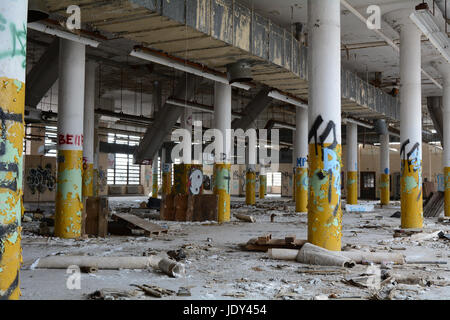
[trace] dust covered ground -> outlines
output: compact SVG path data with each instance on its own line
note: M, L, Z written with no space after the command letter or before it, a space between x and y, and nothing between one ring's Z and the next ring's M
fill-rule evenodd
M20 275L21 299L87 299L87 294L103 289L112 289L123 293L122 297L114 295L108 298L125 299L157 299L144 294L131 284L150 285L175 291L162 299L254 299L258 300L275 299L450 299L450 241L441 237L423 241L412 241L408 238L393 238L394 230L399 228L401 219L390 216L400 209L398 202L393 202L391 206L381 209L376 204L375 211L367 213L348 213L344 211L342 245L355 249L382 252L400 252L405 255L408 265L378 265L382 283L381 290L350 281L368 273L368 265L359 265L350 269L304 265L296 262L274 260L267 258L267 253L242 251L237 245L256 237L271 233L273 238L283 238L289 235L295 235L297 239L307 239L307 215L294 213L294 204L290 199L272 198L257 201L256 207L245 207L243 198L232 198L232 211L254 215L256 223L241 222L232 217L231 222L220 225L213 222L202 223L151 221L169 228L169 233L154 237L132 236L109 236L105 238L94 238L71 240L38 236L39 221L25 222L22 242L24 263ZM187 257L182 262L186 267L186 276L182 278L171 278L157 270L101 270L91 274L81 274L81 289L69 290L66 285L69 274L64 270L33 269L32 265L37 259L50 255L135 256L147 254L164 254L168 251L182 249ZM126 207L138 207L140 202L145 201L145 197L117 197L109 199L111 211ZM425 219L424 232L433 232L441 230L446 234L450 233L450 224L433 219ZM191 296L177 296L180 286L189 289ZM51 205L40 205L50 216L54 210ZM26 210L34 209L37 205L25 204ZM273 224L269 219L273 213L277 215Z

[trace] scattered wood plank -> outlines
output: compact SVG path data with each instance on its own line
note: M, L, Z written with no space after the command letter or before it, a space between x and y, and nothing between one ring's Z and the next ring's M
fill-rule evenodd
M444 202L445 197L443 192L433 192L431 196L424 207L424 212L423 216L428 218L433 217L439 217L444 210Z
M250 239L247 243L240 245L241 249L248 251L266 252L270 249L300 249L308 240L303 240L295 239L295 236L288 236L288 242L285 237L285 239L272 239L270 234L264 236Z
M169 230L165 229L158 225L145 220L133 215L125 213L115 213L111 216L114 220L122 222L127 225L131 229L139 229L143 230L146 236L156 235L160 235L162 233L167 233Z

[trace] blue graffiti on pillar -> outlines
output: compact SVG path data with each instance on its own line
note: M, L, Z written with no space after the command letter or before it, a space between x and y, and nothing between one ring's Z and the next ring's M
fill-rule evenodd
M297 167L302 168L304 168L305 167L307 162L307 158L301 157L302 158L297 158Z
M384 170L384 174L388 175L390 171L389 168L385 168Z

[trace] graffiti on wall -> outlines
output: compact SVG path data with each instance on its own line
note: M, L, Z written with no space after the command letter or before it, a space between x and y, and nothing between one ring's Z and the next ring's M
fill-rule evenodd
M32 194L36 194L36 192L43 193L47 190L51 192L51 191L55 190L56 182L56 178L52 170L52 165L47 163L44 169L40 164L37 168L31 168L28 173L26 180L27 186L29 187Z
M22 67L25 68L26 66L26 44L27 28L25 22L22 26L18 27L12 22L8 23L7 19L0 13L0 32L9 32L10 38L11 47L6 50L0 52L0 59L3 59L18 56L23 58Z
M421 163L420 144L416 142L408 153L406 153L406 146L410 144L410 140L408 139L401 145L400 152L400 156L403 161L401 163L401 170L404 174L405 184L405 189L406 193L409 193L418 186L420 190L417 197L417 201L421 200L422 190L422 176ZM413 176L407 176L404 169L405 162L407 165L407 169L409 174L413 173L417 173L418 177L417 181Z

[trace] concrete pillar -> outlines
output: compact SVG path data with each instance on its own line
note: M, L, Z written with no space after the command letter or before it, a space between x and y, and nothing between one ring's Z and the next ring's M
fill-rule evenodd
M308 242L330 250L341 251L342 223L341 198L341 155L342 151L341 140L341 61L340 22L340 0L308 0L309 48L308 66L309 74L309 103L308 116L309 132L308 136L309 146L309 181L308 218Z
M381 205L388 205L390 202L390 160L389 155L390 157L390 151L389 134L380 135L380 168L381 176L380 191L380 195Z
M256 201L256 173L257 151L257 136L255 128L251 127L249 131L247 152L248 154L248 159L246 175L246 205L255 205Z
M58 132L57 155L57 185L55 219L55 235L62 238L75 238L81 236L82 212L83 208L82 197L83 133L84 109L85 71L85 45L65 39L60 39L59 81Z
M94 142L95 120L95 90L96 68L97 66L95 62L90 61L86 63L85 86L84 109L83 150L83 197L92 197L94 194Z
M411 9L402 9L393 11L387 14L386 18L400 34L400 132L401 148L400 152L401 162L401 227L406 229L423 227L423 207L422 184L422 128L421 73L421 32L409 18L412 11Z
M296 121L295 140L295 153L294 157L296 163L294 168L295 172L294 181L293 185L295 192L296 212L307 212L308 196L308 165L307 161L308 155L308 113L307 109L297 107L296 112Z
M22 259L20 242L21 238L21 218L23 207L22 201L23 191L23 158L24 124L23 120L25 97L26 52L27 32L26 28L27 20L27 0L5 0L0 2L0 11L2 15L2 25L4 29L0 34L1 50L3 54L0 60L0 107L2 126L2 134L0 138L0 169L1 173L0 194L0 300L13 299L19 299L20 294L19 279L19 272Z
M443 126L442 130L443 134L443 162L444 184L444 197L445 201L444 210L445 216L450 217L450 65L447 63L443 63L437 62L432 65L441 73L444 81L443 92L442 106L443 120Z
M191 135L192 136L193 123L192 114L192 109L188 108L185 108L183 115L181 117L181 128L187 130ZM192 164L192 148L188 148L183 150L182 163L187 164Z
M218 223L230 221L230 193L231 171L231 161L230 157L231 145L231 115L232 93L231 85L215 82L214 113L215 128L223 135L222 148L223 146L222 154L220 154L214 165L214 193L218 195Z
M162 148L161 167L162 165L162 197L163 197L170 194L171 193L172 185L172 179L171 164L166 162L168 162L166 158L166 148Z
M159 171L158 164L158 155L157 155L153 158L152 165L152 194L151 198L158 198L158 190L159 189L158 182L158 169Z
M261 166L260 170L259 181L260 182L259 187L259 197L260 199L264 199L267 192L267 179L266 168L262 166Z
M94 120L94 162L93 166L94 174L94 184L93 191L94 197L98 197L99 195L100 181L99 162L100 146L99 129L100 115L95 115Z
M346 164L347 174L347 204L353 205L357 205L358 195L358 144L357 137L358 133L357 128L357 124L349 122L347 122L346 129L347 144L346 149L346 158L347 166Z

